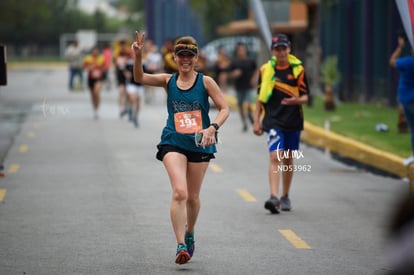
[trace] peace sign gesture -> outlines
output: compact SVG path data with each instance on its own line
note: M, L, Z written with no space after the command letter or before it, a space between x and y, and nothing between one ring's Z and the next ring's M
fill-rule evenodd
M131 47L134 52L136 55L141 53L142 49L144 45L145 32L144 34L144 32L140 35L138 31L136 31L135 34L136 40L132 43Z

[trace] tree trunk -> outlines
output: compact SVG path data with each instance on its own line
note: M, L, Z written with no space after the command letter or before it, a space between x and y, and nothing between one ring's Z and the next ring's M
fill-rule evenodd
M325 99L324 106L326 111L335 111L336 107L332 90L332 88L330 85L326 85L325 88Z

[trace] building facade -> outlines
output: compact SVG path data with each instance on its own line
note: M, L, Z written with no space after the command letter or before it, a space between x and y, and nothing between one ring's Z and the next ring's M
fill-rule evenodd
M263 4L268 6L265 10L269 11L269 5L284 6L289 10L290 18L286 23L274 22L278 17L269 21L272 32L285 32L291 37L295 46L295 53L304 59L307 66L318 74L319 66L327 56L337 56L341 80L335 89L336 96L342 101L376 102L382 102L396 107L397 99L398 72L389 66L388 60L397 43L397 37L403 30L400 16L394 0L306 0L302 1L276 0L262 0ZM201 45L205 44L201 30L199 17L191 10L188 0L145 0L147 37L155 41L160 47L165 39L185 35L193 35ZM261 36L252 17L245 20L235 21L218 29L218 36L247 35ZM409 54L408 46L403 54ZM307 7L303 12L303 4ZM319 43L315 43L313 36ZM319 44L319 49L315 48ZM319 58L319 62L314 61Z
M341 80L336 90L338 96L341 100L366 102L380 101L392 106L396 106L396 99L398 80L398 73L389 66L389 59L397 44L397 36L403 29L400 16L394 0L337 0L335 1L326 1L325 5L320 7L320 42L322 54L322 59L334 55L338 57L338 66L341 73ZM404 54L409 54L408 48Z
M153 40L160 48L166 39L171 39L185 35L191 35L197 40L200 45L204 44L203 37L200 26L200 19L195 12L191 10L188 0L145 0L146 28L146 32L147 38Z

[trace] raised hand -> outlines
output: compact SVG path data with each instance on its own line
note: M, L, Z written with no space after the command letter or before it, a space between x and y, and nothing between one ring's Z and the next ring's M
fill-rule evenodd
M398 46L402 48L404 47L405 43L405 38L403 36L399 36L398 39Z
M137 30L135 33L136 40L132 43L131 48L133 50L136 55L141 53L142 49L144 45L144 43L145 33L139 34L139 33Z

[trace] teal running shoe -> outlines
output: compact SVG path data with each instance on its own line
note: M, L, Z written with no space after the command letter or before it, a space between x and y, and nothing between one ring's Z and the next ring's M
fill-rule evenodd
M194 232L191 233L187 232L185 234L185 243L187 247L190 257L192 257L195 249Z
M177 246L177 250L175 263L180 265L183 264L187 263L191 258L189 253L188 252L187 247L185 244L181 243Z

